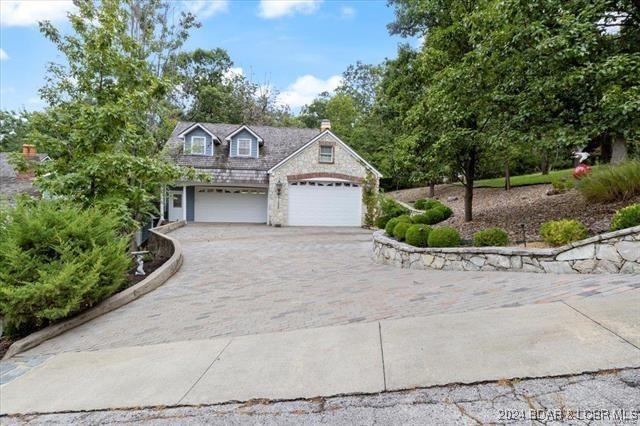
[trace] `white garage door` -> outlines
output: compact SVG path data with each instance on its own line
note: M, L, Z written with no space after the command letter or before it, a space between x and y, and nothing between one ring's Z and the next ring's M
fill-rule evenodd
M362 198L360 185L340 182L298 182L289 184L289 199L288 220L290 226L361 226L361 218Z
M267 196L266 189L217 188L209 188L197 187L195 191L194 221L199 222L231 222L254 223L266 223L267 217Z

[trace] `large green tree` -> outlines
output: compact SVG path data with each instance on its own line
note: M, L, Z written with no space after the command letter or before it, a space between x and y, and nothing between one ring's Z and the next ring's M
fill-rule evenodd
M594 139L623 139L633 146L638 139L638 93L639 81L638 4L630 1L489 0L479 1L454 0L413 2L406 0L392 1L396 11L396 21L390 25L390 31L406 36L422 36L424 40L412 71L423 75L420 88L415 91L415 103L404 115L403 125L410 130L405 136L419 142L430 141L416 152L416 162L446 164L465 184L465 220L472 220L473 184L480 164L491 164L485 159L500 157L508 167L510 156L527 152L544 156L554 149L586 146Z
M129 7L115 0L77 1L78 11L68 16L74 33L64 36L49 21L40 24L41 32L53 42L66 60L65 64L50 64L45 85L40 91L42 98L48 102L48 112L38 118L37 130L31 134L31 139L45 149L52 159L39 169L37 183L41 189L53 195L70 199L85 205L103 205L120 211L129 228L146 221L155 210L155 201L162 185L187 175L193 176L194 172L171 165L159 155L150 122L158 104L164 101L171 88L171 79L159 74L151 65L150 54L131 33L128 26L132 18Z

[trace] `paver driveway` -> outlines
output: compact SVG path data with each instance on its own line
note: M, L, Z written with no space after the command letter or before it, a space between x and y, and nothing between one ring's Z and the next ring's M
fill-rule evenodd
M25 357L64 351L88 350L205 338L226 335L242 335L401 317L433 315L533 303L541 303L572 297L586 297L625 291L640 287L638 276L597 275L589 276L483 272L443 272L403 270L391 266L374 264L370 258L371 232L360 229L296 228L273 228L264 226L216 225L195 224L179 229L172 234L182 242L185 259L181 270L160 288L138 300L49 341L25 353Z

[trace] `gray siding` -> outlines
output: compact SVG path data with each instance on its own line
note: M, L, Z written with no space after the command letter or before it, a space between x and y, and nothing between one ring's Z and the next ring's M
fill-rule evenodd
M185 135L185 153L190 152L191 138L193 136L204 136L206 141L205 146L205 155L212 156L214 151L214 146L212 137L206 132L200 128L197 127Z
M251 157L258 158L259 156L259 150L258 141L251 133L246 130L242 130L242 131L232 137L230 143L230 157L236 157L237 149L237 143L238 139L251 139Z
M187 212L187 221L194 221L195 201L195 187L191 186L190 186L186 188L187 196L186 204Z

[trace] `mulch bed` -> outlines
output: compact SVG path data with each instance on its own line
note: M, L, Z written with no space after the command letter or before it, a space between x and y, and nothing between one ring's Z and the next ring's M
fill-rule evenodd
M454 227L459 230L463 238L471 239L474 232L491 227L499 227L505 229L513 242L523 241L521 223L525 225L526 237L528 241L539 241L540 237L538 232L541 224L547 221L569 218L581 221L589 230L590 234L594 235L608 231L612 217L616 210L628 205L640 202L640 196L623 202L603 203L588 203L576 189L558 195L546 195L552 189L552 185L537 185L512 188L509 192L498 188L476 188L474 192L473 213L473 222L464 222L464 187L450 184L436 187L436 197L454 210L454 216L441 224ZM386 194L405 203L428 197L428 187L423 187L390 192Z
M135 267L130 270L127 275L127 282L120 292L140 282L146 278L168 260L170 257L155 257L152 261L144 263L144 270L147 275L134 275L135 271ZM0 359L2 358L9 348L12 343L26 336L19 336L12 338L3 335L0 339ZM64 319L60 320L64 322Z
M132 268L129 272L127 276L128 283L125 289L132 286L143 280L168 260L168 257L155 257L151 262L145 262L143 268L146 274L147 275L135 275L136 267Z

